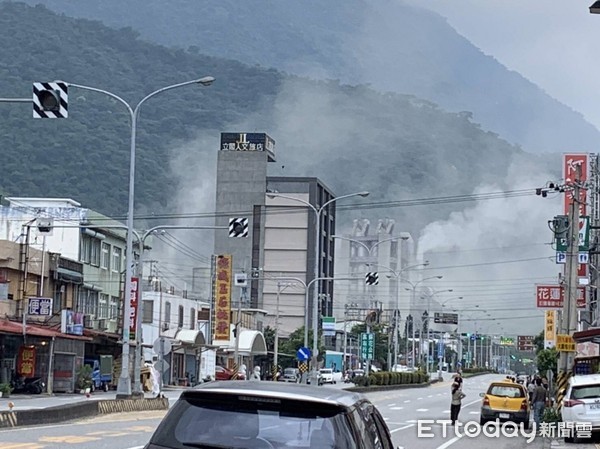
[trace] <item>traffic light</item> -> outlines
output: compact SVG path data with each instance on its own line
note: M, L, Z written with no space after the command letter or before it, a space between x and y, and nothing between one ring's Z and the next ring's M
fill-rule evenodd
M239 238L248 237L248 228L249 230L248 218L229 218L229 237L235 238Z
M370 272L365 274L365 281L366 285L377 285L379 281L379 277L378 272Z
M33 118L68 118L68 87L67 83L55 81L53 82L33 83Z

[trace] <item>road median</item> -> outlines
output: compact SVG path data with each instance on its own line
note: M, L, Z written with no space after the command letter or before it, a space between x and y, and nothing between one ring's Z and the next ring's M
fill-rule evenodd
M0 428L9 428L23 426L28 426L60 423L85 418L114 413L162 410L167 410L169 406L168 398L153 398L151 399L125 399L103 400L93 400L39 409L14 410L8 411L0 411Z

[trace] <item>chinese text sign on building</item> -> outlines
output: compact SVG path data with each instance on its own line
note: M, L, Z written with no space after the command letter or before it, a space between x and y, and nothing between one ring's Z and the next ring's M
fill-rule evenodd
M34 346L21 346L19 349L17 364L17 372L20 376L27 377L34 377L35 373L36 361L36 350Z
M579 177L578 181L583 182L587 181L588 177L588 154L564 154L563 163L563 173L565 181L567 185L574 183L576 179L577 171L579 169ZM580 200L579 204L580 208L580 216L586 215L586 189L580 189ZM565 195L564 207L565 215L569 213L573 199L571 190L566 190Z
M544 341L544 347L547 349L555 346L556 340L556 310L545 310L545 318Z
M28 309L27 314L33 316L52 316L52 298L30 297L28 300Z
M137 317L139 300L139 279L136 277L131 277L131 288L129 300L130 301L129 334L129 340L136 340Z
M232 255L219 255L216 259L215 301L214 340L230 340L231 311L231 292L232 270Z
M536 285L536 303L538 308L562 308L565 296L565 288L559 285ZM586 304L585 289L584 287L577 287L577 308L585 308Z

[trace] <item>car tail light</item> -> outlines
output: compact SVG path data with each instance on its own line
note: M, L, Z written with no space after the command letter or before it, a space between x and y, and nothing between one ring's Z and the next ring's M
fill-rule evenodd
M489 398L486 396L485 396L483 401L483 405L485 406L489 406L490 404Z
M521 404L521 410L522 410L526 411L527 409L528 404L527 400L523 400Z
M576 405L583 405L584 403L583 401L574 399L565 399L563 403L563 406L566 407L572 407Z

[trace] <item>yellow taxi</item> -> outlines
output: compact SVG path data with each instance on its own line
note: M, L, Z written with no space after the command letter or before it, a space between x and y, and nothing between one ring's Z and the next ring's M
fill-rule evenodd
M505 422L523 423L525 429L529 429L531 407L529 402L527 390L523 385L509 380L502 380L504 381L492 382L489 386L486 393L479 393L483 399L481 407L480 424L483 425L487 422L497 420Z

